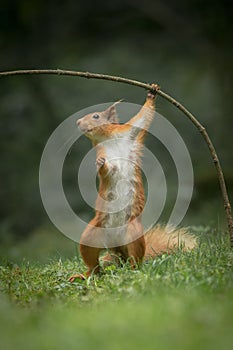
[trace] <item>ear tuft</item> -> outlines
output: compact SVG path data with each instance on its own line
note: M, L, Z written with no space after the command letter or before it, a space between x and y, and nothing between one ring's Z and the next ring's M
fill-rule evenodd
M120 101L116 101L114 104L107 108L105 112L107 120L111 123L119 123L119 120L117 114L116 108L115 106L123 100L118 100Z

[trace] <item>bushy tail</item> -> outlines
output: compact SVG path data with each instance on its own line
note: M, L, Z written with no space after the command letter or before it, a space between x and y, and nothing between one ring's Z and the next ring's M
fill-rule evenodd
M145 260L149 259L166 252L170 253L174 251L178 248L184 250L191 250L197 246L197 241L195 237L191 234L190 234L186 228L181 228L171 231L173 232L168 232L164 226L158 225L153 228L149 229L145 234L146 251L145 252Z

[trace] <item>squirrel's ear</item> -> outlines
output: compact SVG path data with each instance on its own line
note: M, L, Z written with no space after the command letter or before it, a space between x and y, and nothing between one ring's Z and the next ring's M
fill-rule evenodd
M107 108L105 112L107 120L111 123L119 123L118 117L117 115L116 108L115 106L123 100L120 100L114 103L114 104Z

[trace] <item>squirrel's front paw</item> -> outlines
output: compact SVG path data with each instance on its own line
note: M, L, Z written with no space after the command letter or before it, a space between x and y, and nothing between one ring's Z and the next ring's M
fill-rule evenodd
M99 169L105 164L106 160L104 157L98 157L96 160L96 164L98 169Z
M153 88L148 92L147 97L153 99L155 98L156 93L159 89L160 88L159 85L155 84L151 84L151 88Z

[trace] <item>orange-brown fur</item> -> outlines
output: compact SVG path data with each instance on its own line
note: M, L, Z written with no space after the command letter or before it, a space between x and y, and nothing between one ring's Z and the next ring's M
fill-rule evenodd
M112 165L108 160L107 151L103 142L113 138L117 135L121 136L132 131L134 133L133 127L136 126L135 132L132 137L137 141L137 146L135 150L135 159L132 182L134 189L132 204L129 210L129 217L126 218L127 229L126 234L130 239L128 244L110 248L110 250L114 255L108 254L102 259L106 262L115 261L115 255L119 256L124 262L129 258L133 268L144 260L153 257L166 251L170 252L177 247L183 242L186 249L192 249L195 245L195 240L188 234L184 235L184 230L180 230L176 231L171 234L166 233L165 229L159 226L150 230L144 234L141 220L141 216L145 203L144 191L140 167L140 161L141 151L146 133L153 119L155 108L155 90L148 93L146 101L140 111L127 123L122 125L118 123L115 108L115 104L109 107L106 111L90 114L76 121L79 127L92 142L94 147L96 148L97 158L96 162L99 176L99 186L95 217L91 221L81 236L80 245L80 251L83 259L88 268L87 273L74 275L70 279L71 283L76 278L85 278L99 271L99 255L102 249L97 247L93 246L93 242L98 240L101 233L99 229L108 227L108 215L102 210L101 198L107 201L110 194L109 189L112 183L116 165ZM143 125L143 129L141 129L141 122Z

